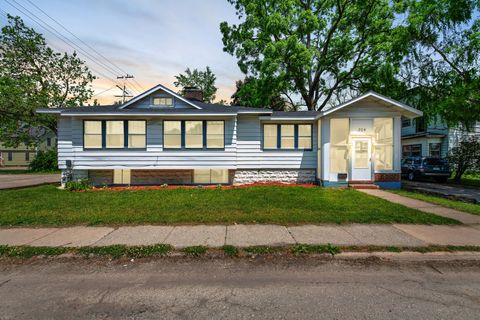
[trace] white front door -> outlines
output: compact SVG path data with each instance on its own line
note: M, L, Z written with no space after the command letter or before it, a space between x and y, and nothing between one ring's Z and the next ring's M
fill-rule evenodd
M371 138L356 138L351 142L353 143L352 154L352 176L351 180L358 181L369 181L372 179L371 174Z

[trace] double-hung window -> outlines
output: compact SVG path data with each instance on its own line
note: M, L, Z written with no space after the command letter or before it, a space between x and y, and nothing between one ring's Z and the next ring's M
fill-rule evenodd
M142 120L84 120L84 149L144 149L146 146L146 121Z
M294 150L298 149L303 150L312 150L312 124L263 124L263 150L270 150L280 149L285 150Z
M164 123L164 130L163 134L164 140L164 149L223 149L225 144L224 129L224 121L188 120L177 120L173 121L167 120Z
M101 149L102 147L102 121L84 121L84 148L87 149Z
M117 149L124 148L124 121L106 121L106 148L109 149Z

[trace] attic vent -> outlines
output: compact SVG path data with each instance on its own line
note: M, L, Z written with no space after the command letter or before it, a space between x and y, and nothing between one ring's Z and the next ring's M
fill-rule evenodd
M183 91L185 99L191 99L203 102L203 91L200 89L196 87L184 87Z

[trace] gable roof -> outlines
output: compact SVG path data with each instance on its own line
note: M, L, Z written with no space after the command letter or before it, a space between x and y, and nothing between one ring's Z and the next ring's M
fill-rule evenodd
M160 84L157 84L157 85L150 89L136 96L127 102L123 104L119 107L119 109L123 109L132 104L153 93L156 91L160 90L160 89L164 91L178 99L190 105L195 108L200 109L202 109L196 105L189 100L185 98L164 86Z
M399 101L392 99L380 94L373 91L368 92L339 105L324 111L321 114L321 116L325 116L332 113L349 106L362 100L370 99L377 102L380 101L388 105L393 106L402 110L408 115L412 117L422 116L423 112L419 110L409 106Z

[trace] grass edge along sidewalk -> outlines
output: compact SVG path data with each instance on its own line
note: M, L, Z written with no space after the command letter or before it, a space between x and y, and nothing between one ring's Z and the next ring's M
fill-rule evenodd
M417 224L461 224L458 221L413 209L351 189L343 189L312 187L308 188L296 186L262 186L226 189L181 188L177 189L73 192L59 189L49 185L21 189L0 191L0 206L2 210L0 217L0 226L53 226L98 225L113 226L151 224L155 225L210 224L273 224L288 225L329 223L334 224L361 223L390 224L394 223Z
M127 259L172 256L186 256L197 257L207 255L214 257L249 257L259 255L300 255L327 254L333 256L343 252L359 252L363 253L384 252L396 253L407 252L425 253L442 252L480 252L480 246L438 246L410 247L388 246L337 246L329 244L321 245L299 244L291 246L282 246L278 247L266 246L237 247L230 245L226 245L221 248L211 248L204 246L193 246L175 250L172 245L164 244L141 246L134 246L116 245L100 247L46 247L14 246L0 245L0 258L5 257L11 258L26 259L37 257L80 257L84 258L101 257L107 257L111 259L129 258Z

